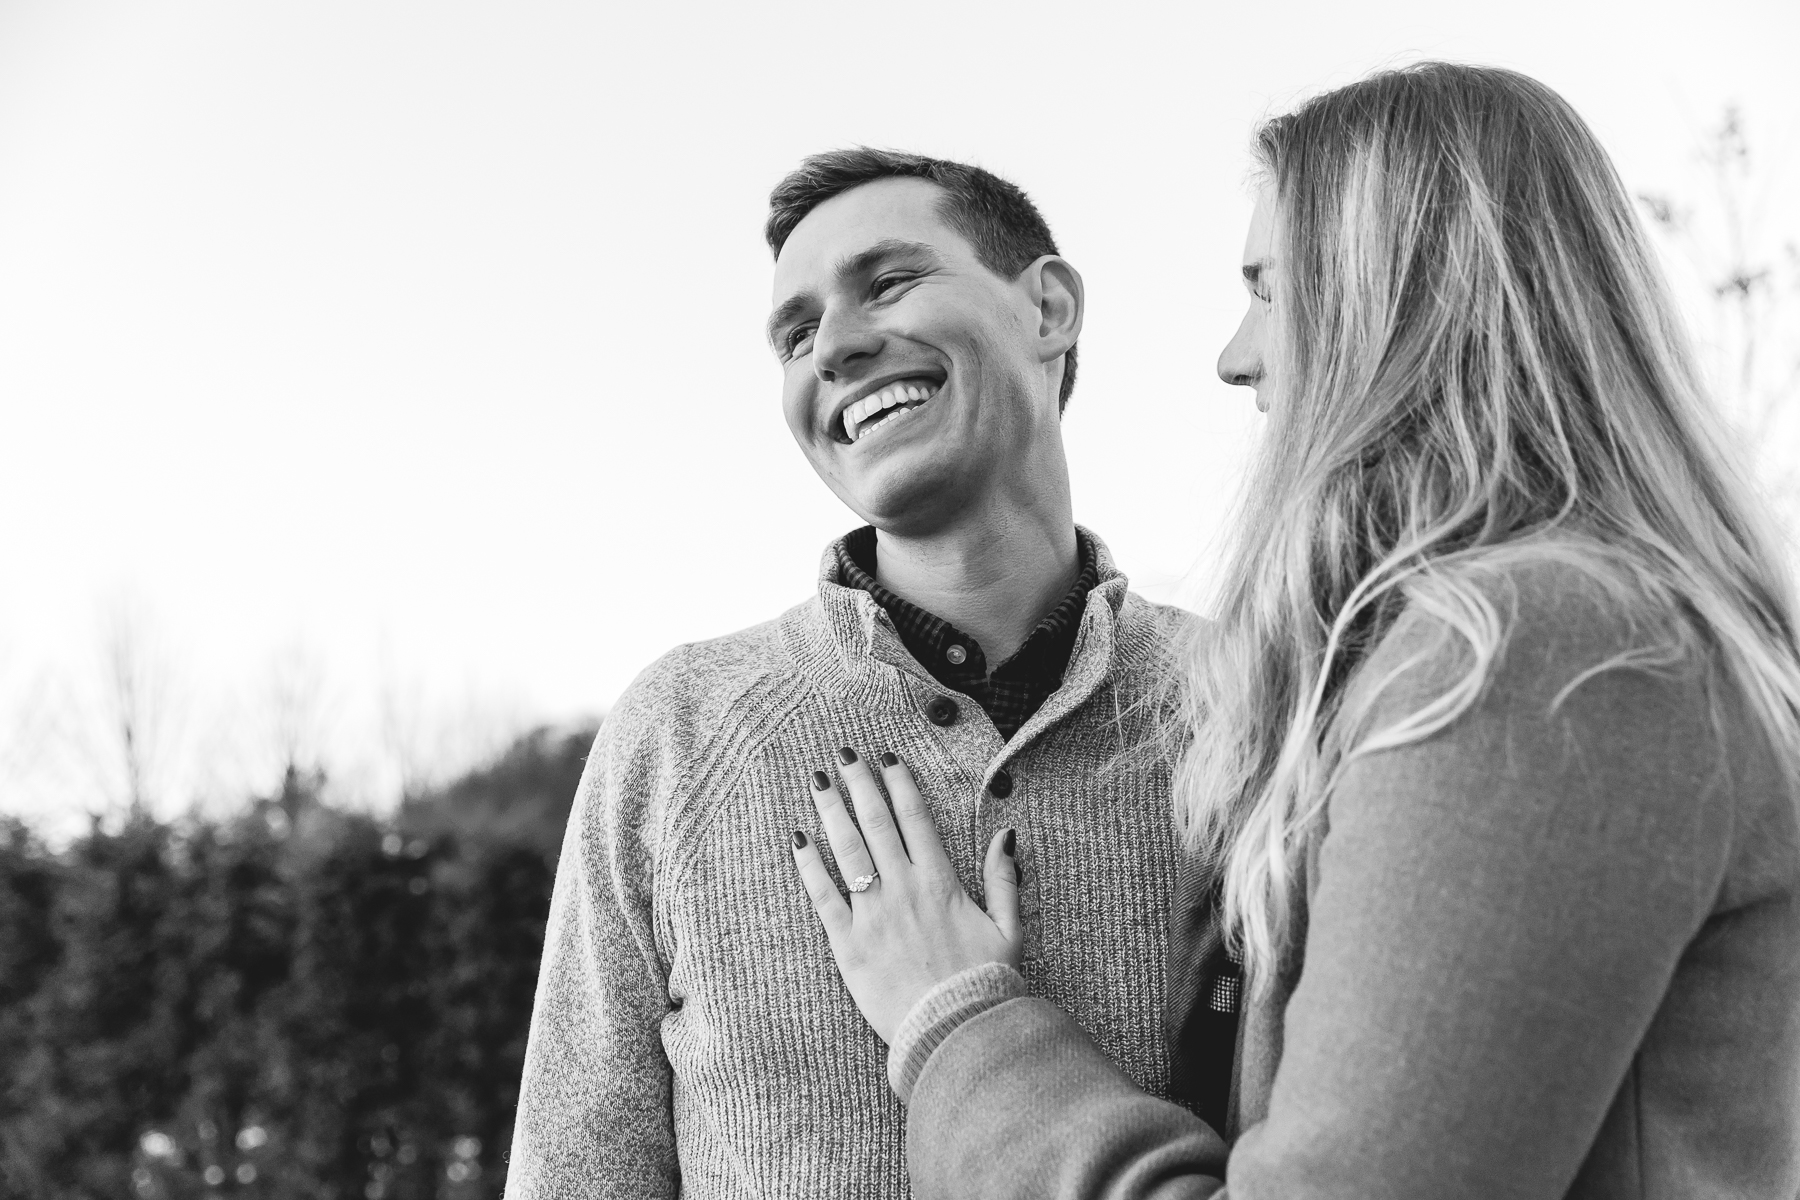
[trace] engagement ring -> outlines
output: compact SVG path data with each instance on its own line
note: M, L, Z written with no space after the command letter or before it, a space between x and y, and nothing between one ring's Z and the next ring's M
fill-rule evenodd
M848 884L849 890L853 893L860 893L865 891L879 878L878 873L873 873L857 877Z

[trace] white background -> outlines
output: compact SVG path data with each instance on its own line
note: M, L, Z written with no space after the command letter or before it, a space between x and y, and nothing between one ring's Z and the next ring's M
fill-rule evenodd
M348 795L380 803L405 770L453 770L523 721L600 713L639 669L669 646L763 621L809 593L822 544L853 524L793 447L778 411L778 371L760 339L771 268L759 234L768 188L806 152L860 142L975 161L1013 178L1035 196L1089 288L1080 382L1066 420L1078 518L1100 531L1143 591L1171 598L1217 534L1256 420L1247 396L1217 382L1212 363L1238 319L1248 140L1253 122L1322 87L1424 56L1515 66L1561 90L1595 127L1633 189L1698 190L1693 147L1729 101L1742 105L1753 144L1784 171L1800 142L1800 10L1790 2L1520 3L710 5L366 0L0 0L0 808L64 825L120 796L107 764L102 654L124 621L159 699L154 800L164 809L268 784L283 738L326 760ZM1791 236L1795 173L1776 171L1770 218Z

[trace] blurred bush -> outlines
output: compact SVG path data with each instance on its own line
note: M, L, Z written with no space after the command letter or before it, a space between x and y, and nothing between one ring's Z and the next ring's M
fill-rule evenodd
M593 730L530 733L492 764L381 819L322 803L319 778L291 769L279 794L255 799L232 820L161 823L140 812L53 853L18 821L0 823L0 1195L34 1200L214 1197L472 1200L500 1195L557 849Z

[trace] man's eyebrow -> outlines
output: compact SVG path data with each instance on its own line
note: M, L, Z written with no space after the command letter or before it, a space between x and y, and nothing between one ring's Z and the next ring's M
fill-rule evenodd
M897 238L887 238L841 258L834 264L833 273L838 278L853 277L867 273L882 262L896 258L927 258L934 262L940 260L936 248L927 243ZM800 293L785 300L772 311L765 328L766 340L774 344L779 329L816 303L811 293Z
M882 261L899 257L926 257L936 262L939 256L936 248L927 243L897 238L888 238L875 243L862 250L838 260L834 268L835 277L842 278L864 274Z
M808 293L801 293L789 297L776 307L767 321L765 328L766 339L771 345L775 344L777 333L781 328L814 304L813 297Z

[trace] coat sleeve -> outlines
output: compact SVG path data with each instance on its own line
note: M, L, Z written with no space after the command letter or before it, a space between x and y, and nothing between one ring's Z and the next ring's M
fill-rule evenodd
M1625 649L1621 623L1589 598L1557 589L1521 599L1512 635L1475 706L1435 736L1351 760L1331 798L1309 910L1303 970L1285 1011L1282 1055L1262 1119L1241 1134L1229 1155L1199 1120L1133 1090L1065 1018L1038 1000L1016 1000L981 1013L947 1036L921 1071L909 1111L908 1156L920 1200L969 1196L1171 1200L1229 1192L1240 1197L1423 1199L1466 1194L1549 1200L1566 1195L1619 1090L1683 953L1717 898L1729 852L1732 805L1705 686L1693 675L1620 666L1587 674ZM1369 715L1377 729L1437 698L1467 667L1439 626L1407 615L1367 665L1388 682Z
M507 1178L507 1200L655 1200L679 1195L679 1173L672 1113L672 1075L659 1030L669 1005L665 968L654 940L652 907L656 817L669 780L668 754L643 703L628 692L603 725L586 766L559 859L526 1055Z

